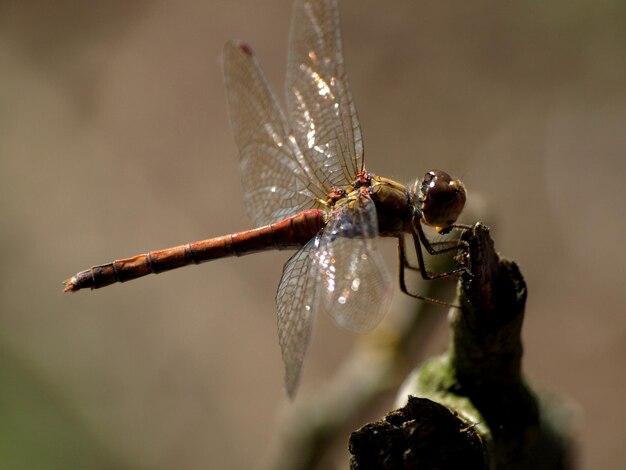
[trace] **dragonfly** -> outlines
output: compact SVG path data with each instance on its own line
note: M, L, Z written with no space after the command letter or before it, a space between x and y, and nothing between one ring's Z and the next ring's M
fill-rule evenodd
M466 227L455 223L467 201L464 183L437 169L407 185L367 172L364 163L363 139L344 64L337 0L296 0L292 19L286 78L286 113L281 109L250 46L238 40L229 41L223 49L223 67L232 127L239 155L246 210L257 228L143 254L86 269L65 281L65 291L75 291L86 288L95 289L141 277L229 256L239 256L266 250L298 249L284 266L276 296L279 342L285 369L285 384L288 395L293 398L297 387L315 316L325 310L340 326L357 333L368 332L378 325L389 309L392 295L392 282L379 248L380 236L398 239L400 290L413 297L445 304L408 291L405 279L405 270L419 271L425 280L457 275L466 268L461 266L444 273L431 273L426 268L424 251L433 255L461 248L460 242L430 242L423 228L428 225L443 234ZM410 263L407 256L407 238L413 242L417 256L417 266Z

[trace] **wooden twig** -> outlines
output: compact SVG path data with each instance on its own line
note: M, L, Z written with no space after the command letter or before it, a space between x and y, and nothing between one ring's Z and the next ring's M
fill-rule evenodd
M571 446L568 432L550 418L553 414L545 410L521 374L522 345L520 337L527 291L524 280L516 264L497 255L487 226L478 223L474 229L465 233L463 238L469 244L466 259L471 275L463 275L457 290L457 299L464 309L451 312L451 343L445 355L426 362L407 382L401 395L405 402L410 395L426 398L432 402L408 403L417 417L412 420L412 435L416 441L402 439L396 447L382 441L378 454L372 447L377 440L363 435L369 431L365 427L353 434L352 442L368 440L367 453L362 453L353 445L352 468L384 468L393 469L415 468L408 459L417 449L428 449L430 465L418 468L553 469L571 469ZM477 460L469 460L474 454L465 455L473 467L461 467L446 460L446 446L453 443L440 440L441 433L449 427L448 419L438 418L424 421L422 414L430 409L433 401L444 407L461 420L461 429L475 429L486 458L482 464ZM378 464L372 463L372 452L378 456ZM395 462L386 467L382 462Z

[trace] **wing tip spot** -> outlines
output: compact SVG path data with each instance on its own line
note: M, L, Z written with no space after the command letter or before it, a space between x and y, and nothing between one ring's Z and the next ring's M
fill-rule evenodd
M248 44L241 42L237 42L236 45L240 52L246 56L246 57L251 58L253 57L253 52L251 48Z

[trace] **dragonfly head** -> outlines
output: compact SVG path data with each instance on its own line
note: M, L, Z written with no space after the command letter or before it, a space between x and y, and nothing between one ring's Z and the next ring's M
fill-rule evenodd
M411 189L411 198L416 210L421 216L422 221L427 225L435 227L440 232L446 232L456 221L463 209L466 199L466 189L460 180L451 178L447 173L440 170L432 170L427 173L422 181L416 180Z

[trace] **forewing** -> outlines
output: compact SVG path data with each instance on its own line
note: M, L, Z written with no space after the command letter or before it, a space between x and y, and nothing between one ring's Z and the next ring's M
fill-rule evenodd
M363 168L363 150L362 137L355 106L352 99L347 76L344 67L338 11L336 0L296 0L291 28L286 83L287 104L289 121L295 133L296 140L309 164L327 192L333 187L341 187L354 180L355 175Z
M317 200L325 198L326 193L318 188L319 183L303 158L297 143L290 133L287 123L268 85L259 63L250 47L238 41L230 41L225 45L223 53L223 66L232 127L239 153L245 205L249 215L258 227L281 220L306 209L321 207Z
M315 237L289 259L284 267L276 298L278 313L278 337L285 369L285 383L288 395L293 398L298 384L303 362L310 340L313 319L315 296L317 285L313 275L315 260L315 247L319 240Z
M366 196L361 196L356 200L341 206L335 210L321 237L316 253L316 265L318 272L318 281L321 287L317 295L318 301L339 325L349 330L362 333L370 331L380 322L389 309L392 293L391 280L378 246L379 241L376 209L372 200Z

